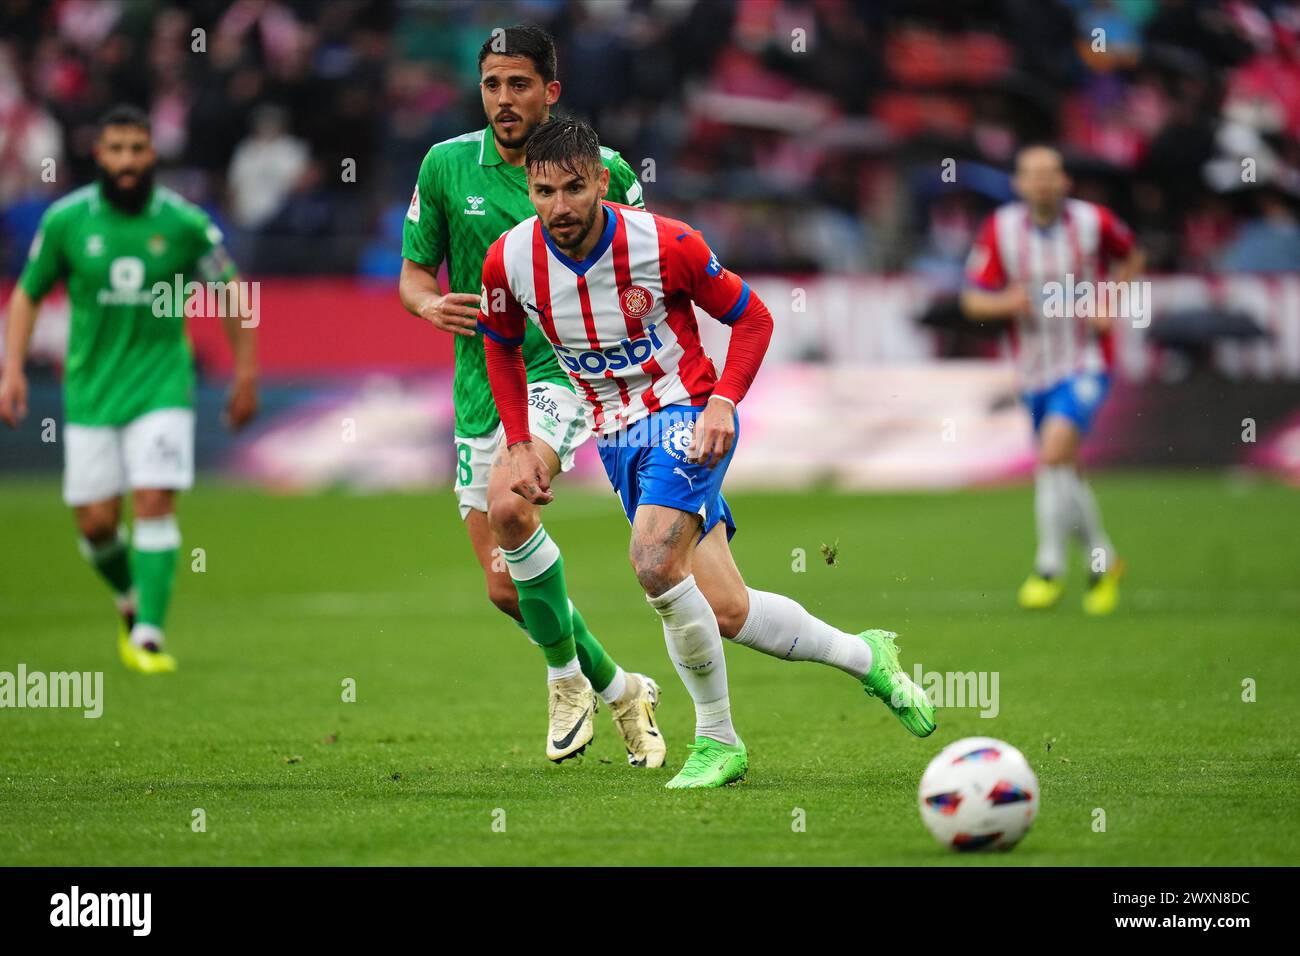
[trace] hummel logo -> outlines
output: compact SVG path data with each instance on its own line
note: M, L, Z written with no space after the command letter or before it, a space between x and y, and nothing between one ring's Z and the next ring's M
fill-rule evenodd
M558 741L553 739L551 742L554 749L562 751L571 745L581 727L587 719L590 713L590 709L587 709L564 738Z
M674 467L673 473L681 476L686 479L692 491L693 491L693 478L679 467Z
M463 210L464 214L469 215L486 215L485 211L479 208L485 202L485 198L481 196L467 196L466 201L469 207Z

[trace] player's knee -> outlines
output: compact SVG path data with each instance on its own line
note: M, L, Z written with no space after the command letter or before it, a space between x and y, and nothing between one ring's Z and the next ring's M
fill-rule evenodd
M634 541L629 551L629 558L637 578L646 594L656 596L670 589L685 578L689 572L687 568L682 567L670 550L658 543Z
M134 492L133 499L134 508L137 518L146 518L165 517L175 512L175 493L169 490L161 489L142 489Z
M117 516L110 507L95 508L78 509L76 520L78 531L83 538L95 545L106 544L117 536Z
M1050 467L1072 463L1075 459L1078 445L1077 432L1073 426L1060 419L1050 417L1044 429L1040 446L1039 459L1042 464Z
M1063 443L1052 443L1044 446L1040 454L1041 463L1046 466L1053 467L1072 463L1074 458L1071 448Z
M512 492L496 497L488 503L488 516L489 524L494 536L501 545L508 549L517 547L525 542L535 529L531 505L519 496Z

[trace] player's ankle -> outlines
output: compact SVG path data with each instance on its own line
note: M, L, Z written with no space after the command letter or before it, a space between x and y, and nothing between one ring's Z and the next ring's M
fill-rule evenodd
M141 622L137 622L132 628L130 635L130 641L134 646L156 651L161 650L164 644L164 632L155 625Z

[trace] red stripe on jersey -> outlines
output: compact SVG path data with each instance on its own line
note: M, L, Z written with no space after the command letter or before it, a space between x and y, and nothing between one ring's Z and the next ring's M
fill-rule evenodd
M1107 371L1114 367L1115 350L1113 332L1108 330L1108 331L1098 333L1097 340L1099 344L1104 366Z
M1020 264L1020 282L1027 288L1032 289L1033 278L1032 273L1032 259L1030 245L1034 238L1030 215L1027 210L1020 223L1020 240L1018 249ZM1036 330L1039 337L1038 344L1041 359L1046 353L1046 337L1045 318L1041 308L1033 310L1036 314ZM1020 345L1018 336L1013 336L1013 347L1018 350ZM1019 321L1012 321L1013 331L1018 325Z
M612 255L619 305L622 312L623 295L631 284L630 262L625 217L619 216L612 244ZM641 369L652 377L650 385L642 394L642 400L649 411L656 411L660 406L657 398L652 391L654 383L664 375L656 360L652 356L641 364ZM645 334L642 323L624 312L625 326L629 340ZM619 386L624 412L630 402L630 393L620 378Z
M598 351L601 347L596 333L594 316L585 277L577 275L576 282L584 324L590 346ZM604 376L608 379L614 379L618 388L620 403L620 413L629 403L630 395L626 385L622 379L615 376L613 370L605 369ZM596 392L583 380L595 406L594 419L595 425L598 429L605 420L603 405L594 398Z
M1031 283L1030 266L1031 260L1029 252L1029 246L1031 239L1030 215L1026 212L1023 219L1020 223L1020 239L1018 251L1020 276L1019 281L1028 287Z
M596 331L594 316L591 308L590 299L585 277L579 274L576 278L576 283L580 301L585 331L589 346L593 349L600 349L601 347Z
M1067 206L1060 212L1069 249L1069 263L1063 273L1076 276L1076 282L1088 281L1091 277L1085 273L1077 230L1077 225ZM1071 364L1075 367L1079 366L1093 336L1090 319L1076 316L1074 320L1072 341Z
M660 262L661 281L666 309L666 320L683 351L677 370L679 378L690 394L693 405L705 404L716 382L716 373L712 362L704 352L699 339L693 302L691 298L691 280L683 273L686 266L681 255L672 255L682 223L655 216Z
M1115 356L1115 342L1112 328L1108 330L1095 333L1102 359L1104 368L1108 371L1113 368ZM1098 209L1098 237L1093 266L1089 273L1088 278L1095 282L1100 282L1104 277L1100 255L1102 218ZM1076 253L1082 264L1083 260L1082 252L1078 251L1078 240L1072 230L1071 237L1076 246ZM1116 316L1111 316L1112 323L1116 320Z
M679 377L691 396L693 406L703 404L711 394L716 383L716 372L712 362L704 352L698 334L698 328L692 302L688 296L684 296L668 310L667 321L684 353L678 367Z
M653 356L641 365L644 371L651 376L651 384L641 393L641 398L648 411L653 412L658 411L661 406L658 398L654 391L654 386L665 374Z
M615 379L618 388L621 405L620 414L625 411L630 402L630 393L624 380L620 377ZM612 378L614 377L613 373L607 370L606 376Z
M599 428L605 419L603 403L599 399L596 392L586 380L576 373L571 373L571 377L581 388L592 408L595 428Z
M549 259L540 221L536 220L534 226L532 254L534 293L537 300L536 304L540 323L549 341L554 345L560 344L551 312L549 277ZM570 378L581 387L592 406L596 422L603 420L603 406L589 384L575 371L569 370Z
M1080 280L1094 278L1086 272L1086 264L1081 249L1076 224L1073 218L1066 209L1062 214L1064 218L1068 243L1071 251L1072 265L1066 271L1075 274Z
M631 284L630 266L625 217L619 216L612 244L612 256L619 304L622 312L623 295ZM628 338L633 339L642 334L643 329L639 321L629 316L624 311L625 325Z
M552 345L559 345L560 341L556 332L550 308L549 263L545 241L543 237L540 220L536 220L534 226L532 248L532 258L534 293L537 300L536 307L542 330Z

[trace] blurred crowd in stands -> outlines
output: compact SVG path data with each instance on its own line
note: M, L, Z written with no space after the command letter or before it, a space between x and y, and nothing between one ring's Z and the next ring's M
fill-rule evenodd
M583 116L642 174L650 208L692 220L732 268L749 271L923 272L941 287L956 285L975 228L986 211L1010 197L1007 172L1018 144L1045 140L1062 148L1080 196L1110 204L1137 229L1154 271L1294 271L1300 265L1300 2L1273 0L344 0L0 0L0 250L4 276L16 274L43 208L94 175L90 152L97 116L119 100L139 104L151 114L161 180L217 215L246 274L320 273L394 276L400 264L401 222L421 158L432 143L485 125L477 87L476 52L495 26L532 21L548 27L558 40L562 111Z

